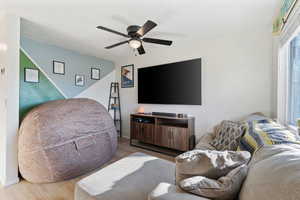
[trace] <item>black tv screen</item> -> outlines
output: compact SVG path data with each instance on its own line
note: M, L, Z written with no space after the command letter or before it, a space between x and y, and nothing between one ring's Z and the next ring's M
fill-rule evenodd
M151 104L172 104L197 105L201 105L201 59L195 59L186 61L167 64L143 68L138 69L138 103Z

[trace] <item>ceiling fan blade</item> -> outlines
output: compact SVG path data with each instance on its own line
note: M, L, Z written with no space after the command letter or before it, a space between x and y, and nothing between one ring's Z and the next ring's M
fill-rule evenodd
M140 55L145 54L145 51L142 44L138 49L137 49Z
M110 32L116 34L129 38L131 37L127 35L122 33L108 28L101 26L97 26L97 29L99 29Z
M124 41L110 46L105 47L105 49L110 49L118 46L123 44L128 43L128 41Z
M154 22L150 20L148 20L137 32L138 35L143 36L155 27L158 25Z
M172 45L172 41L166 40L157 39L153 38L144 38L142 39L144 42L158 44L162 45L166 45L170 46Z

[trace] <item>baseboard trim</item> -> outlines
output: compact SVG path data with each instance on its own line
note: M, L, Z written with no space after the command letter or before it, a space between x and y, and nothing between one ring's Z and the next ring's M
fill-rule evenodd
M130 136L121 136L126 139L130 139Z
M5 183L2 182L1 185L2 183L2 187L8 187L15 184L19 183L20 181L19 177L16 178L12 180L5 181Z

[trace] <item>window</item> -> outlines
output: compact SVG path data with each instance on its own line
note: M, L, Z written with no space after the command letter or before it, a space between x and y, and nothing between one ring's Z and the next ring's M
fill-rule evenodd
M277 121L282 124L286 126L291 130L297 132L297 124L296 120L300 118L300 14L300 7L296 6L295 10L291 15L288 21L279 36L274 38L274 58L279 58L273 60L274 64L278 66L277 70L274 72L278 74L277 78Z
M288 77L288 99L287 97L288 107L287 119L289 125L296 125L296 119L300 117L300 35L297 35L290 43L289 48Z

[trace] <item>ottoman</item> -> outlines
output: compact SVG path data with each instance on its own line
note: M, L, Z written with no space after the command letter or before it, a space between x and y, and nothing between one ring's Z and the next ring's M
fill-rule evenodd
M118 199L127 200L147 200L148 195L159 183L163 182L173 184L175 183L175 164L171 162L141 153L135 153L118 161L85 178L77 183L75 189L75 200L120 200Z
M169 183L160 183L150 194L149 192L148 200L209 200L209 199L191 194L189 193L187 193L179 189L174 185Z

